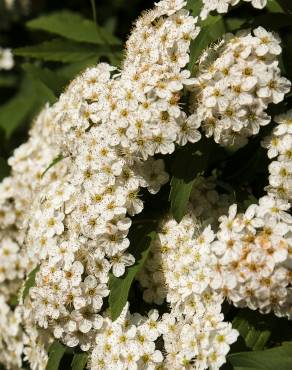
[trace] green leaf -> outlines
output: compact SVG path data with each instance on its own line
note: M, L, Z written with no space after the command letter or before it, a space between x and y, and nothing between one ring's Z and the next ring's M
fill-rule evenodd
M54 104L57 100L57 98L53 91L42 81L36 78L38 77L28 74L33 89L33 93L35 100L34 105L30 113L30 119L33 119L39 112L44 106L47 103Z
M40 266L38 266L30 272L25 282L24 287L24 288L22 296L23 300L28 296L30 288L31 288L36 285L35 284L36 275L40 268Z
M185 214L191 192L198 175L205 171L207 167L209 155L208 150L206 150L207 146L205 141L201 140L198 144L193 145L189 144L177 151L173 164L172 173L173 174L170 185L171 187L169 198L171 211L176 221L179 223Z
M7 140L9 139L14 131L21 125L28 116L34 106L35 102L35 96L31 84L29 84L27 80L23 81L23 82L19 92L12 98L7 102L0 106L0 126L4 131Z
M9 306L13 307L14 309L19 303L19 298L17 294L18 293L14 294L11 296L10 297L8 302Z
M187 6L186 6L191 12L192 16L196 17L197 16L199 15L202 8L202 0L187 0Z
M0 181L4 180L2 179L9 175L10 169L10 168L7 163L7 162L4 158L0 157Z
M71 365L72 370L83 370L85 367L87 363L88 358L88 354L86 353L76 353L73 358Z
M116 320L122 311L128 299L128 295L134 278L143 266L147 258L150 248L152 242L156 236L153 225L133 225L131 229L131 235L129 235L130 243L130 252L135 256L135 264L127 268L125 274L121 277L116 277L111 273L109 283L110 290L109 303L111 316L112 320Z
M33 106L29 114L29 120L33 120L39 113L44 107L47 103L54 104L57 100L57 98L51 89L47 86L41 81L37 80L33 80L31 81L33 88L35 101Z
M66 350L66 347L59 342L60 341L55 340L50 347L49 352L49 357L47 365L45 370L57 370L59 369L59 365L64 354Z
M43 177L47 172L48 171L59 162L65 158L67 158L62 155L62 154L59 155L54 159L53 160L45 170L42 174L41 177Z
M35 80L33 83L36 100L36 104L35 108L33 112L38 113L43 107L46 103L48 103L52 104L56 102L57 98L49 87L45 85L42 81Z
M97 47L89 44L79 43L72 41L65 40L61 39L55 39L43 42L41 44L14 49L14 54L19 56L28 57L39 59L47 61L54 61L66 63L74 62L78 62L91 57L99 55L98 53Z
M27 26L32 29L41 30L55 34L76 41L97 44L104 44L117 45L122 42L105 29L99 27L91 20L83 18L80 14L66 10L39 17L39 18L27 22Z
M282 346L277 347L270 349L262 351L246 352L237 353L229 355L228 359L236 370L292 370L292 342L284 342Z
M111 17L107 19L104 24L104 27L108 32L113 33L114 33L117 27L117 17Z
M12 98L1 106L0 107L0 126L3 130L7 139L9 139L13 133L18 127L29 119L33 118L47 102L53 103L56 101L56 97L50 88L42 81L37 77L27 71L23 79L18 93Z
M0 86L1 88L5 87L12 87L16 85L17 81L17 77L14 75L6 74L2 74L1 72L0 77Z
M172 177L171 184L170 182L171 187L170 196L169 198L171 202L171 210L175 220L179 223L185 215L189 199L194 183L195 179L188 182L183 179L175 178L177 177Z
M98 57L96 56L92 56L92 57L82 60L82 61L69 64L65 65L58 69L59 74L65 78L68 81L72 80L76 75L84 70L89 67L96 65L98 61Z
M267 9L271 12L283 12L283 9L277 0L268 0L267 5L266 4Z
M232 320L232 326L239 331L240 334L243 338L247 347L253 350L253 351L262 350L270 338L272 333L270 325L266 321L266 317L254 311L246 309L244 310L240 310L236 317Z
M292 4L291 0L276 0L277 2L285 12L292 13Z
M53 71L47 68L43 68L33 64L27 63L26 63L22 65L22 68L32 80L41 82L57 95L59 95L67 84L67 79L57 71Z
M0 107L0 126L3 130L7 139L9 139L15 130L22 124L33 118L43 107L48 102L53 103L57 100L56 96L50 87L51 87L55 90L57 94L60 92L60 86L61 82L60 77L51 71L28 64L24 64L23 67L25 74L19 90L15 96L1 106ZM62 81L66 80L62 77Z
M225 18L224 20L226 28L226 31L231 32L233 32L240 29L245 23L246 21L246 19L231 17L229 18Z
M224 23L222 17L218 15L219 16L209 16L206 20L202 22L201 26L201 30L199 34L196 39L191 42L190 51L190 61L188 67L192 74L192 76L195 72L195 66L198 59L204 50L212 43L220 38L225 32L225 28Z

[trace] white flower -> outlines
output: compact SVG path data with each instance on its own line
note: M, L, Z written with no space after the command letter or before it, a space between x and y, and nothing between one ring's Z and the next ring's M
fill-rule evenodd
M284 181L290 177L292 173L292 163L288 162L281 162L273 161L269 166L270 175L269 180L270 184L273 186L278 186Z
M146 321L139 327L139 331L140 333L145 335L145 336L148 340L152 341L156 340L159 335L158 326L158 324L159 314L157 310L153 310L148 313L148 317Z
M156 3L154 4L158 6L159 7L161 7L164 12L166 12L167 15L171 15L173 14L185 6L187 2L184 0L163 0Z
M291 83L290 81L283 77L280 77L280 75L278 72L276 75L271 78L271 77L267 75L266 77L261 83L257 92L257 94L260 98L267 99L271 101L276 104L280 102L284 99L284 95L290 91Z
M234 343L236 341L239 334L236 330L232 329L231 324L226 325L224 329L223 327L215 337L214 343L214 347L218 350L220 354L226 355L229 351L230 347L230 344Z
M292 134L292 110L289 110L289 111L283 114L279 115L275 117L275 122L279 124L274 128L274 133L276 136L280 136L286 134Z
M75 259L75 253L79 248L80 247L73 242L67 241L63 241L60 245L50 249L48 254L52 257L51 261L52 265L60 261L64 262L65 269L66 268L70 268Z
M10 49L5 49L1 47L0 48L0 71L1 69L5 70L9 70L13 68L14 64L13 54L12 53Z
M290 208L290 204L287 201L269 196L263 196L259 201L259 206L257 212L259 216L264 218L267 214L268 215L272 214L279 222L281 220L287 223L292 223L292 218L289 214L288 212Z
M270 177L269 178L269 185L266 189L270 195L281 199L292 200L291 187L292 178L291 171L291 150L292 136L290 128L292 120L291 119L291 111L287 112L275 117L274 119L278 124L273 130L271 135L263 140L262 146L268 149L268 154L269 158L277 157L269 166Z
M84 270L84 268L81 262L77 261L76 261L68 268L64 269L64 277L62 281L62 283L65 287L68 283L71 286L77 286L80 284L81 280L81 276Z
M155 160L151 158L144 163L139 167L139 171L141 175L145 181L142 182L142 186L146 186L151 194L155 194L160 190L161 186L168 182L169 176L165 170L165 168L164 161L160 159L156 160Z
M135 183L129 184L124 187L126 188L119 190L123 193L126 200L126 205L129 215L133 216L134 215L141 212L143 208L143 204L142 200L139 199L138 188Z
M113 273L116 277L122 276L125 272L125 268L134 264L135 262L135 258L130 254L121 253L116 255L115 255L111 258Z
M42 220L41 221L43 225L45 235L50 238L56 234L60 234L63 232L64 228L63 220L65 216L62 212L55 213L52 211L45 214L43 215L44 219Z
M261 9L265 7L267 3L267 0L243 0L246 1L251 1L252 5L256 8Z
M257 45L255 50L257 55L262 56L268 53L276 55L279 55L281 52L280 40L278 36L274 34L274 35L267 31L262 27L261 26L253 30L254 35L257 37Z
M85 334L89 332L92 328L96 329L100 329L101 328L103 323L103 319L102 316L98 315L95 310L91 310L86 307L79 310L74 310L71 314L71 320L75 322L76 323L76 327L80 332Z
M227 13L229 9L229 6L234 6L238 4L240 0L203 0L203 8L200 15L203 19L207 18L208 14L212 11L216 10L219 13ZM252 6L256 8L261 9L265 7L267 3L267 0L242 0L247 2L251 2Z
M98 284L98 282L94 276L90 275L88 275L82 284L84 291L86 303L87 305L91 305L92 303L92 306L95 311L99 311L101 309L103 302L103 298L107 296L108 296L109 292L105 284Z

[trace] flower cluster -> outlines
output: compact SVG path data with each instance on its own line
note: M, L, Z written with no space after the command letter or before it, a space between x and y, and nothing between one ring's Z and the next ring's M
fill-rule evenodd
M261 198L258 205L254 204L248 207L244 214L238 213L236 205L230 206L228 215L219 217L219 228L216 234L212 231L210 224L200 233L201 228L197 220L192 206L188 215L178 224L172 219L164 221L158 241L152 246L151 255L139 277L139 281L144 288L144 299L148 302L163 303L165 298L178 313L189 315L203 311L211 305L221 305L224 296L236 306L241 307L248 307L253 310L258 309L263 313L274 311L277 316L286 316L291 319L292 280L291 261L291 244L292 218L288 212L291 205L286 201L277 199L268 195Z
M279 103L284 99L284 95L289 91L291 83L285 78L281 77L277 57L281 52L280 40L277 35L269 32L259 26L252 34L248 31L242 32L235 36L227 35L220 44L209 50L202 57L198 75L192 86L193 93L191 99L191 108L194 113L187 120L193 124L201 125L207 137L214 136L215 141L224 146L235 146L239 147L245 145L249 136L257 134L261 126L267 125L271 120L265 111L270 103ZM218 56L214 61L214 54Z
M226 356L238 333L224 319L221 309L224 297L239 307L247 306L265 313L273 310L277 315L291 317L291 217L287 212L290 206L286 197L274 197L272 190L255 205L250 206L244 214L237 214L236 205L230 207L228 216L223 216L231 202L231 196L216 192L216 177L198 178L190 199L188 212L179 225L170 217L161 221L158 240L153 243L147 262L137 279L144 290L144 300L149 303L168 304L168 309L152 310L145 316L130 312L128 303L119 318L113 322L107 309L110 273L119 278L136 261L128 251L129 244L128 233L134 216L142 211L144 205L138 192L145 187L153 195L169 180L161 155L174 153L175 146L200 141L198 128L202 125L207 136L214 135L215 141L223 145L242 145L248 136L256 134L270 119L265 112L268 104L281 102L291 83L280 75L276 57L281 51L278 38L262 28L255 29L254 36L246 32L235 37L229 35L215 50L219 56L213 63L208 64L209 54L203 55L199 76L193 80L185 67L189 61L190 42L198 35L197 19L190 16L184 0L163 0L139 19L127 43L125 60L120 71L104 63L88 69L75 79L52 107L46 106L34 123L28 142L19 147L9 161L13 172L0 185L0 360L8 368L21 369L21 357L28 361L32 370L44 370L48 359L48 348L55 338L70 347L79 347L90 354L89 369L218 369L226 360ZM287 164L287 188L290 180L291 150L288 114L275 119L280 124L273 133L283 144L277 146L278 161ZM23 278L33 269L37 271L34 285L27 296L18 293ZM193 90L190 118L183 110L180 102L185 86ZM22 297L20 306L12 311L10 301L17 294ZM274 176L270 181L271 186L277 187Z
M215 303L204 312L188 315L178 315L172 311L165 314L160 318L157 310L150 311L146 317L139 314L130 314L127 304L117 321L113 321L107 317L103 320L103 325L97 333L95 346L90 357L90 369L95 370L112 368L121 370L132 369L175 369L195 368L206 369L210 368L217 369L224 363L231 344L235 341L238 335L237 331L231 328L231 324L223 322L223 315L218 312ZM158 348L163 349L164 356Z
M223 321L223 314L210 310L202 314L197 314L192 316L164 314L161 321L160 326L163 337L166 355L163 369L172 369L176 370L185 369L219 369L226 361L226 355L230 349L230 345L235 342L238 336L238 332L234 329L232 329L231 324Z
M14 65L14 61L12 53L10 49L0 47L0 70L8 70L12 69Z
M14 295L16 294L19 287L21 285L27 271L28 264L29 264L28 257L24 255L20 251L20 247L18 243L9 235L7 231L3 236L1 232L0 233L0 296L5 297L8 301Z
M116 276L123 275L126 267L134 264L134 257L126 251L129 245L127 235L132 222L129 216L133 216L143 210L143 204L138 195L140 187L146 187L153 194L169 179L162 160L150 158L157 154L173 153L176 143L183 145L188 141L193 142L201 139L195 125L186 125L186 115L179 106L181 91L189 81L190 72L183 70L189 59L189 41L197 35L196 21L187 11L180 9L184 2L163 2L136 22L136 28L127 42L127 53L121 73L117 73L113 67L103 63L87 70L73 81L54 106L46 110L46 121L50 131L52 149L59 162L45 172L43 166L39 179L37 191L31 203L28 220L28 227L25 238L26 252L34 262L34 266L40 265L36 278L36 285L30 291L30 296L26 304L30 306L31 314L39 327L46 329L70 347L80 346L86 352L94 345L96 335L103 326L103 299L109 295L108 283L110 270ZM13 168L17 160L17 156L10 161Z
M54 340L54 338L49 331L40 328L36 325L35 320L31 306L31 302L27 300L25 306L19 306L21 318L21 327L24 331L23 340L23 344L24 346L22 355L24 360L28 362L31 370L43 370L46 368L49 356L48 354L50 347Z
M268 157L272 159L277 158L273 160L269 167L270 176L269 177L269 185L266 189L269 194L273 194L276 198L292 200L292 109L287 112L277 116L273 120L278 124L273 130L272 134L263 141L262 145L268 149Z
M248 307L253 310L258 309L263 313L274 311L277 316L287 316L291 319L292 280L291 261L291 243L290 234L292 230L292 218L287 212L290 207L289 203L269 196L265 196L259 199L259 205L250 205L244 214L236 214L236 204L230 207L228 216L219 217L220 225L219 230L216 235L216 239L210 247L217 257L214 271L216 271L215 282L226 297L235 305L239 307Z
M210 246L215 236L209 225L201 232L202 228L191 207L189 212L179 224L170 217L162 222L160 228L159 239L154 242L151 248L151 254L142 273L139 278L141 285L148 286L143 297L147 302L154 302L161 305L165 299L171 305L171 313L164 315L161 322L163 337L167 354L166 359L166 368L180 369L182 365L186 367L191 364L196 368L204 369L211 368L218 369L226 361L225 357L229 350L229 345L235 341L238 334L228 323L224 322L221 312L221 307L223 300L223 294L213 289L213 280L214 272L213 267L215 258L212 254Z
M20 314L17 309L14 313L7 303L4 297L0 293L0 350L1 348L0 357L0 363L5 366L6 369L20 369L22 364L22 358L21 358L23 351L23 340L24 340L22 331L20 326L22 319Z
M47 119L47 108L37 118L30 133L30 139L15 151L14 156L8 161L13 169L11 176L5 179L0 185L0 279L1 323L1 338L0 342L1 354L0 362L5 364L6 368L21 369L22 355L35 351L35 343L40 341L37 334L31 335L32 331L25 333L21 327L29 322L23 319L22 311L17 308L14 312L9 306L15 306L24 277L36 263L26 252L23 246L28 222L28 214L32 200L40 185L41 175L47 165L47 161L53 159L55 154L52 143L49 144L48 139L51 135ZM42 181L52 181L51 177ZM51 172L52 176L55 170Z
M174 149L174 143L185 144L188 140L194 142L200 139L198 131L184 124L186 117L179 105L180 93L190 74L182 69L188 61L189 41L197 35L196 20L183 10L184 2L162 2L138 21L136 30L128 41L126 58L121 74L112 75L114 68L105 64L89 69L75 79L53 107L46 107L37 119L31 132L29 141L16 150L9 162L12 168L12 175L1 184L1 227L5 232L5 243L8 244L7 230L16 227L16 236L8 242L13 246L3 261L3 280L19 278L40 264L35 288L31 289L30 297L26 298L22 312L26 332L24 352L33 369L43 369L46 361L48 344L43 342L40 328L50 328L50 332L70 346L79 346L84 350L88 350L94 342L94 334L104 322L100 315L104 297L109 293L107 286L108 274L111 269L116 276L123 275L125 267L134 263L134 257L125 252L129 244L127 236L131 221L127 215L133 216L142 210L143 204L138 195L139 187L147 187L151 193L156 193L168 179L162 160L148 158L157 153L171 153ZM57 157L61 160L51 168L47 168ZM6 272L4 268L8 263L11 269ZM19 255L19 245L25 246ZM7 254L5 245L2 254Z
M0 360L8 369L21 368L21 358L23 354L28 358L33 369L43 369L47 360L47 348L40 356L40 346L41 340L39 333L32 320L31 312L23 317L23 311L18 308L14 312L10 308L17 300L24 277L39 262L39 257L27 252L25 248L26 231L28 226L28 219L30 208L36 194L42 183L54 181L57 173L53 167L48 178L42 178L42 174L47 166L47 162L52 160L56 155L51 134L52 123L48 114L48 108L45 108L37 118L31 130L28 142L22 145L14 152L14 156L8 160L12 168L11 176L5 179L0 185L0 289L1 313L3 313L2 325L6 324L6 329L0 327L4 338L0 343L1 352L5 358ZM63 174L62 168L58 167L59 173Z
M206 19L209 13L213 11L217 11L219 13L227 13L230 7L237 5L240 1L241 0L203 0L203 8L200 15L202 19ZM267 2L267 0L244 0L242 1L249 2L250 2L253 7L258 9L262 9L266 6Z
M0 284L7 280L23 280L26 271L27 263L27 258L19 253L19 245L11 238L5 236L0 242Z
M168 245L171 238L172 240L173 252L180 252L176 248L181 242L185 245L186 231L188 228L188 238L192 238L192 236L205 226L211 225L215 231L218 227L218 218L223 214L227 213L229 206L234 199L228 194L220 194L216 189L216 177L212 176L204 179L201 175L196 181L196 185L193 189L190 196L190 202L196 206L191 208L191 212L188 218L185 217L183 221L178 226L174 220L170 220L161 226L162 231L160 236L160 240L153 244L148 257L142 269L136 277L143 289L143 299L148 303L162 304L166 297L170 295L170 288L169 284L165 285L166 281L165 274L160 272L168 269L171 275L173 270L172 264L167 267L167 261L165 261L162 244ZM206 254L200 266L204 266L204 264L211 256ZM189 258L185 263L189 263L194 260L194 256L190 254ZM171 276L169 280L170 284L175 284L176 279ZM178 287L173 285L172 291L175 292ZM209 240L213 233L208 227L210 231ZM177 262L177 256L172 260ZM167 241L164 236L165 232L167 236ZM190 270L187 267L186 274ZM173 229L174 234L170 233ZM168 248L165 252L169 253ZM190 276L189 279L194 278Z
M90 361L90 370L111 369L123 370L130 369L155 369L162 364L163 358L161 351L156 349L156 344L155 342L160 335L158 318L159 319L158 311L154 310L150 311L146 317L139 314L130 314L128 304L124 307L123 311L117 320L113 322L109 317L104 318L102 326L98 332L96 338L96 344L93 350Z

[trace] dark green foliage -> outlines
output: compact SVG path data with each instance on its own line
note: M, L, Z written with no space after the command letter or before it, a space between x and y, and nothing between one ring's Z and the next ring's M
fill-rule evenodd
M85 19L77 13L66 10L68 11L63 11L52 13L48 15L37 18L27 22L27 26L31 29L37 30L41 30L61 36L74 41L103 45L101 44L106 44L115 45L120 43L119 39L106 29L101 27L97 27L93 20Z
M291 370L292 366L292 342L284 342L281 346L266 350L260 351L248 352L232 354L228 356L228 359L233 366L234 370Z
M62 344L59 341L55 340L50 347L49 352L49 359L45 370L57 370L59 369L59 365L64 354L66 350L66 347Z
M85 353L76 353L73 358L71 365L72 370L83 370L86 366L88 358L88 355Z
M178 149L173 161L172 170L171 189L169 197L171 210L174 217L177 222L180 222L184 215L185 215L191 191L195 183L198 176L206 171L208 163L210 146L209 149L205 140L201 140L198 144L187 144L184 148Z

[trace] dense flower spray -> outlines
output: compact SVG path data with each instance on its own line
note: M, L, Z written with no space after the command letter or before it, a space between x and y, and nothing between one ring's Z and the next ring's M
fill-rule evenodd
M292 160L292 109L287 112L275 117L276 127L273 129L272 134L263 141L262 145L268 149L268 157L276 160L273 160L269 167L270 176L269 179L269 186L266 188L267 192L277 198L291 201L292 197L292 166L291 168Z
M240 3L241 0L202 0L203 4L203 8L200 15L203 19L207 18L208 14L213 11L217 11L219 13L227 13L230 7L234 6ZM266 6L267 2L267 0L243 0L243 1L251 3L252 6L257 9L262 9Z
M131 311L128 302L117 321L113 321L106 306L109 293L109 276L121 277L136 260L128 251L129 244L128 233L132 223L131 218L142 211L144 206L139 194L140 188L146 188L154 195L169 179L162 156L173 153L176 146L197 142L202 137L199 129L222 145L243 145L247 137L258 133L260 126L268 124L270 119L265 112L268 104L280 102L291 85L280 75L276 57L281 53L278 37L261 28L234 36L226 36L216 49L217 58L209 64L208 52L203 55L198 76L194 80L186 68L189 58L190 43L198 34L197 18L192 17L184 7L187 2L179 0L163 0L138 20L126 46L126 56L120 71L104 62L88 69L74 79L55 104L44 108L33 125L28 142L19 147L9 161L13 173L0 184L0 329L0 348L10 348L0 358L7 368L20 369L23 354L33 370L45 370L50 345L55 338L69 347L79 347L90 354L89 369L219 369L238 334L225 319L220 309L225 298L238 307L248 306L264 313L274 311L277 315L291 317L291 248L289 239L291 232L288 197L278 196L269 186L268 195L242 213L238 213L231 197L219 195L215 189L215 176L205 179L201 176L191 195L188 213L179 225L170 217L162 219L158 238L151 247L150 256L137 279L144 291L144 300L149 303L169 304L168 312L162 315L156 308L143 315ZM26 296L19 291L23 278L33 270L36 274L35 284ZM280 123L273 135L282 137L289 131L284 122L290 118L279 116L275 121ZM289 143L283 150L266 145L290 166ZM185 112L181 99L185 89L192 90L190 98L191 116ZM14 311L10 300L18 293L20 303ZM275 174L271 170L270 186L276 189ZM5 322L7 316L12 323L9 330Z
M258 134L260 127L268 124L272 118L265 112L270 103L277 104L283 100L285 94L290 91L291 82L281 76L277 58L281 51L280 41L277 35L268 32L262 27L258 27L251 33L247 31L241 32L236 35L227 34L221 42L202 56L198 75L191 87L194 92L191 98L191 109L195 113L188 118L189 122L196 123L202 127L207 137L214 136L214 140L223 146L238 147L245 145L248 137Z

